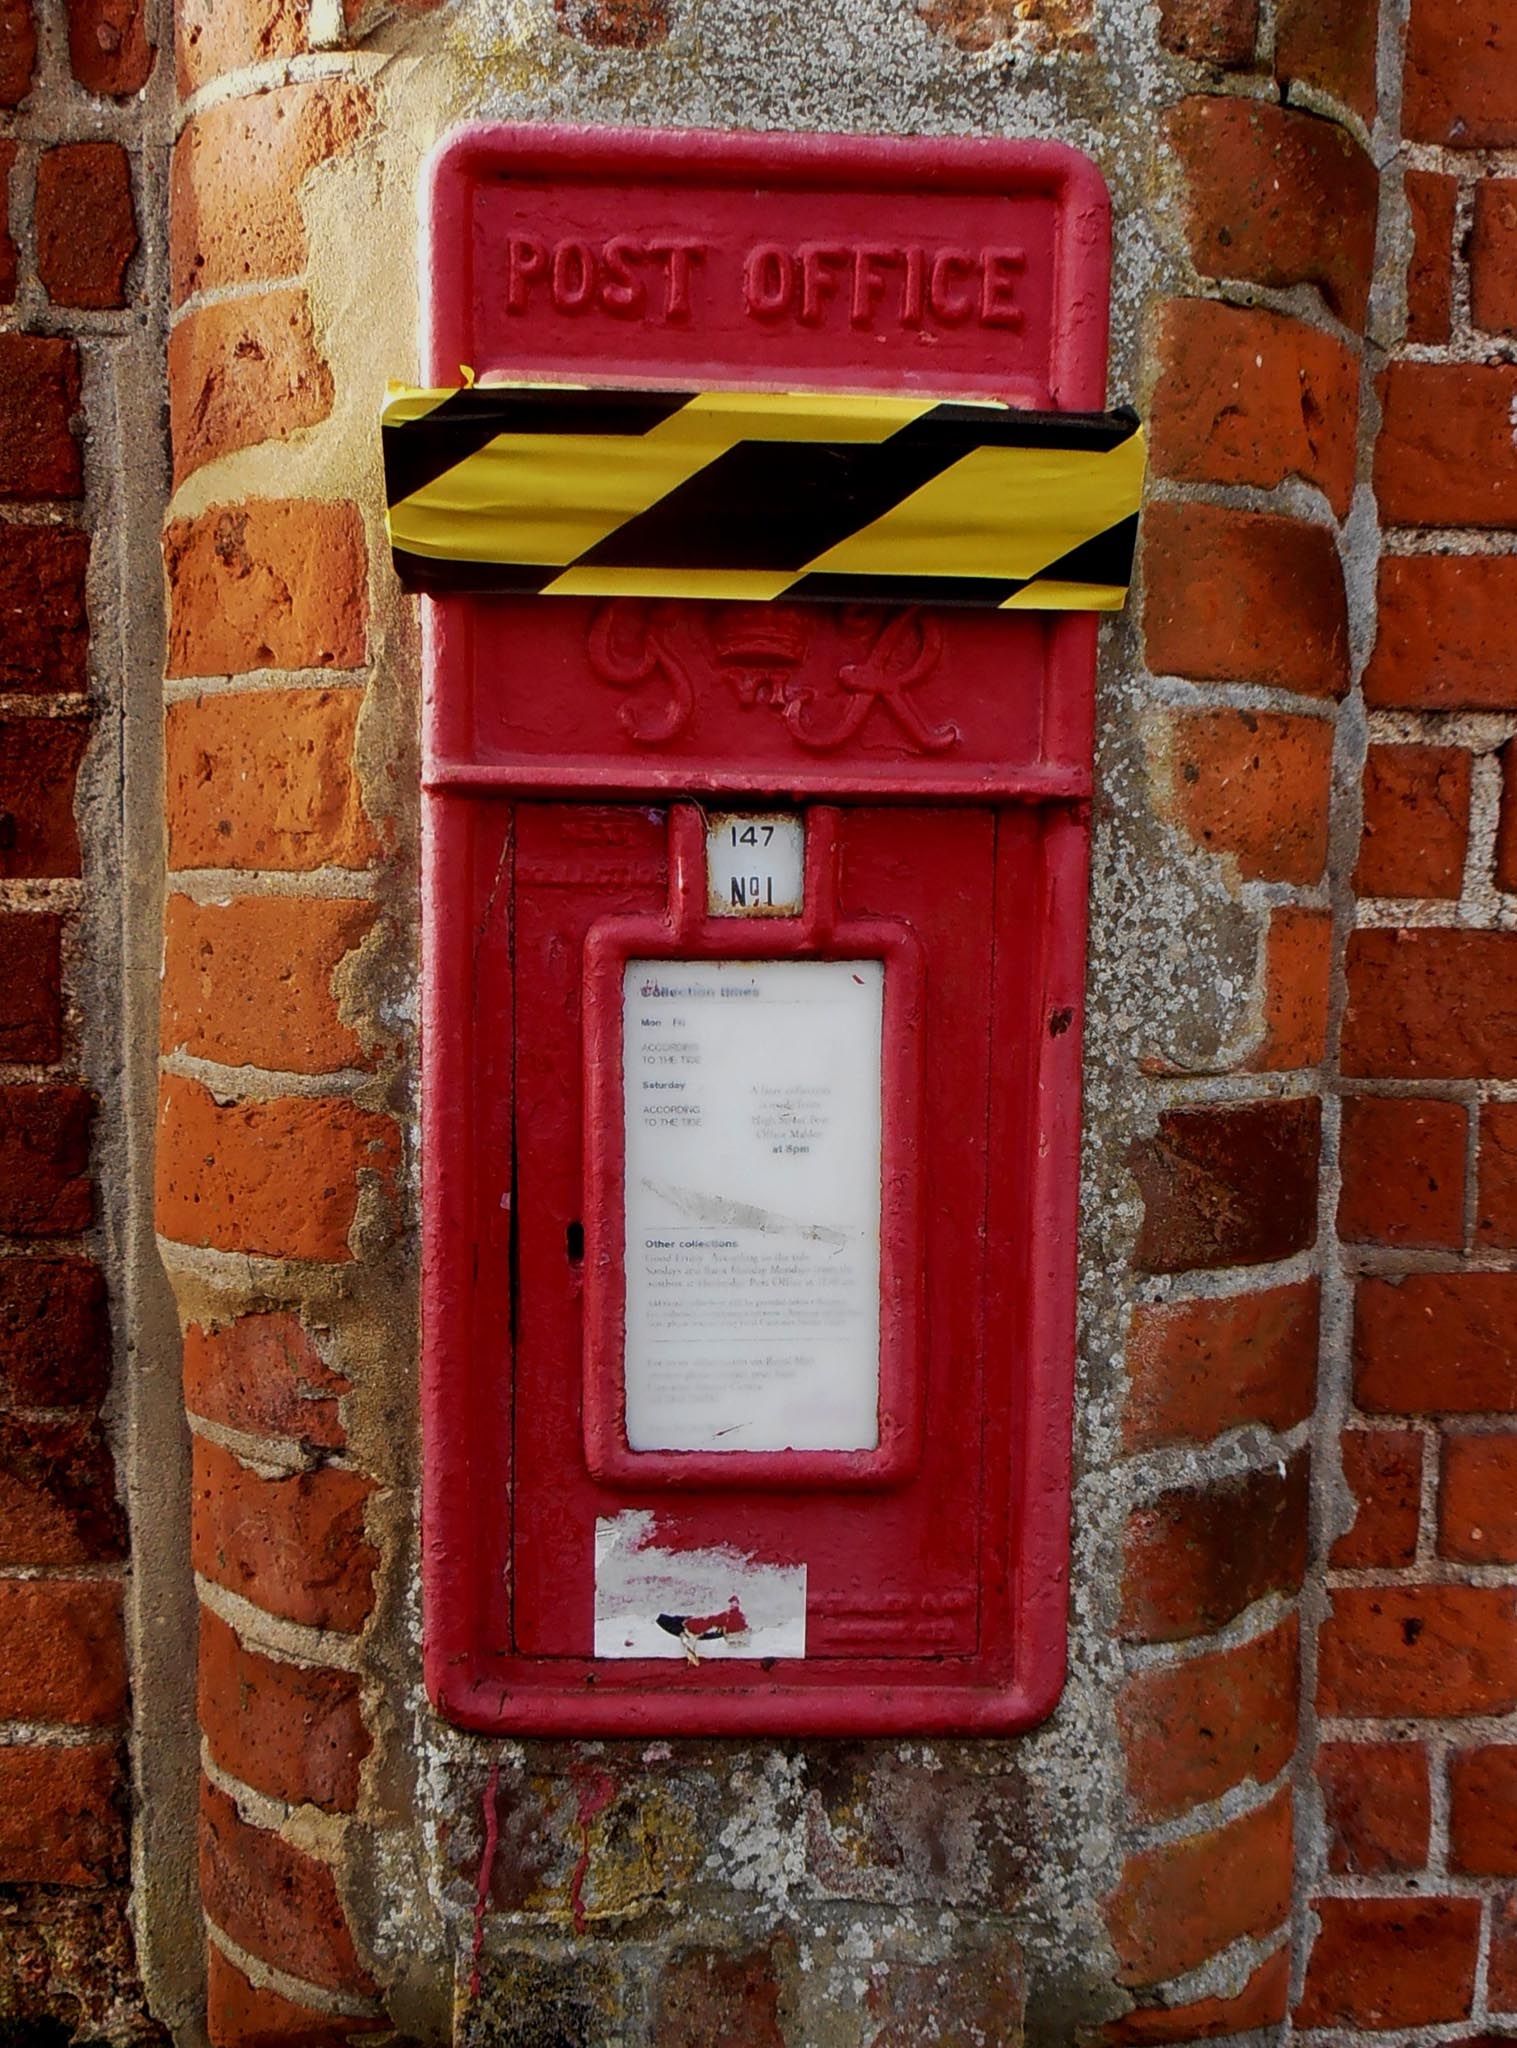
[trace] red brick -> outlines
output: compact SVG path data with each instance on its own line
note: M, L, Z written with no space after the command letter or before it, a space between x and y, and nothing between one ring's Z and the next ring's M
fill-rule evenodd
M1342 1065L1347 1075L1418 1079L1517 1077L1517 932L1429 928L1361 930L1350 935L1348 951L1348 1003L1343 1030Z
M772 1956L766 1948L740 1954L705 1947L679 1951L664 1966L659 1977L651 2037L657 2048L705 2048L716 2042L740 2044L740 2048L787 2048L780 2020L781 1982Z
M1380 2029L1426 2025L1468 2017L1472 2004L1481 1907L1474 1899L1318 1899L1311 1903L1321 1922L1310 1954L1303 1997L1294 2014L1297 2027L1358 2026Z
M1379 565L1378 638L1364 677L1365 700L1373 708L1444 711L1505 709L1517 706L1517 556L1388 556Z
M9 180L16 160L17 146L14 141L0 139L0 305L8 305L14 301L18 275L16 246L10 230ZM0 11L0 38L4 33L4 14Z
M1269 1263L1308 1248L1315 1240L1321 1103L1314 1097L1170 1110L1160 1114L1157 1135L1134 1146L1128 1160L1144 1202L1144 1216L1132 1259L1140 1271L1159 1272Z
M938 1961L914 1961L899 1953L866 1966L863 2004L869 2048L919 2048L935 2036L944 2044L1014 2043L1023 2040L1026 2005L1026 1981L1021 1948L992 1921L983 1926L955 1927L947 1952ZM725 2048L766 2040L768 2035L733 2032L720 2036ZM774 1944L782 1970L795 1950L783 1936Z
M1506 334L1517 332L1517 180L1486 178L1475 186L1473 225L1469 249L1473 324L1488 332Z
M80 874L80 849L74 814L75 778L90 734L87 718L24 719L0 719L0 876L14 878L66 878Z
M389 2033L387 2021L340 2017L293 2002L268 1989L254 1987L214 1944L208 1946L207 2009L208 2036L213 2048L345 2048L354 2038L379 2029Z
M1331 911L1284 906L1270 910L1265 946L1262 1039L1248 1065L1253 1071L1278 1072L1317 1066L1325 1059L1331 990L1332 920Z
M1500 2012L1517 2012L1517 1894L1493 1900L1487 1997L1490 2008ZM1470 2048L1482 2048L1477 2042Z
M95 1106L88 1091L74 1084L46 1083L0 1086L0 1230L26 1237L47 1237L72 1234L86 1229L94 1218L93 1187L88 1175L90 1128Z
M1354 1336L1355 1400L1370 1412L1455 1414L1517 1411L1517 1274L1450 1273L1361 1280L1357 1292Z
M371 1610L377 1554L364 1535L364 1507L374 1485L359 1474L325 1466L283 1478L264 1478L217 1445L195 1439L190 1552L196 1569L208 1578L273 1613L313 1627L358 1630Z
M1423 1437L1417 1431L1354 1430L1343 1432L1340 1449L1345 1483L1356 1503L1353 1525L1332 1545L1331 1562L1341 1568L1397 1567L1414 1562L1420 1519Z
M0 1403L24 1407L55 1408L98 1403L103 1397L111 1373L105 1282L98 1268L83 1259L46 1259L10 1256L0 1260Z
M127 268L139 245L129 160L119 143L101 141L60 145L43 152L38 162L36 190L37 272L53 303L64 306L100 310L125 306Z
M88 623L85 605L85 581L90 545L88 535L68 528L0 523L0 691L73 692L88 687Z
M1169 115L1168 137L1186 178L1185 218L1191 259L1202 275L1284 288L1304 283L1315 286L1333 311L1355 329L1364 323L1373 266L1379 184L1373 162L1338 124L1268 102L1241 98L1191 97Z
M1340 696L1348 686L1347 614L1341 566L1331 530L1319 525L1199 503L1151 504L1145 518L1145 627L1148 664L1153 671L1196 679L1268 684L1314 696ZM1279 604L1282 587L1293 591L1291 607Z
M31 9L31 0L0 0L0 106L18 106L27 96L37 61L37 21Z
M1517 368L1504 365L1394 361L1377 381L1384 414L1375 452L1374 483L1383 522L1394 525L1504 527L1517 523L1517 450L1510 425L1517 400Z
M68 19L68 41L71 70L79 84L96 95L124 98L139 92L151 75L156 53L146 34L146 0L65 0Z
M1486 1102L1479 1110L1478 1189L1474 1239L1477 1247L1517 1249L1517 1103Z
M1314 1280L1225 1298L1136 1306L1129 1329L1127 1356L1130 1385L1124 1416L1124 1446L1130 1451L1191 1442L1207 1442L1229 1429L1256 1422L1283 1431L1309 1416L1316 1396L1319 1284Z
M126 1711L126 1668L121 1585L113 1581L0 1579L0 1717L14 1720L85 1725L122 1721Z
M372 1055L339 1016L333 976L372 928L377 909L372 902L322 898L242 897L207 905L175 894L167 904L161 1010L161 1047L232 1065L252 1065L275 1071L314 1074L372 1065Z
M282 440L327 418L334 390L330 373L317 348L307 297L303 290L287 289L193 308L172 329L168 345L168 374L175 487L207 462L271 440Z
M164 551L171 598L168 667L169 676L242 674L265 668L353 669L365 661L367 649L367 554L359 508L349 501L255 499L237 505L213 507L196 518L172 521L165 536Z
M1298 1711L1299 1641L1295 1618L1286 1624L1237 1648L1190 1658L1181 1664L1147 1668L1129 1679L1118 1701L1130 1806L1139 1819L1156 1822L1213 1799L1248 1779L1266 1784L1285 1768L1295 1750Z
M1290 1952L1286 1946L1264 1961L1234 1998L1210 1997L1182 2005L1138 2010L1105 2024L1099 2038L1106 2048L1166 2048L1240 2034L1277 2024L1285 2018L1289 1997Z
M1413 0L1408 31L1404 83L1403 128L1407 140L1438 143L1457 148L1505 147L1517 142L1517 6L1513 0L1488 0L1474 8L1462 0Z
M167 803L171 867L303 871L324 867L363 868L373 861L379 846L364 814L353 762L355 731L361 699L356 691L280 690L217 695L174 703L167 712Z
M1212 300L1171 300L1162 309L1159 341L1160 375L1150 410L1150 457L1155 474L1195 483L1251 485L1270 490L1292 476L1321 487L1340 518L1346 514L1354 487L1359 370L1357 358L1342 342L1295 319L1261 309L1226 306ZM1319 554L1314 563L1324 584L1331 618L1332 576ZM1292 654L1276 630L1272 658L1289 663ZM1253 556L1269 544L1256 538L1244 561L1261 581ZM1308 549L1289 534L1272 539L1304 555ZM1331 660L1335 676L1346 660L1346 649L1338 645ZM1285 528L1291 522L1252 522L1254 527ZM1269 622L1260 617L1255 630L1266 634ZM1168 516L1181 508L1152 506Z
M1177 1486L1131 1514L1126 1532L1124 1592L1120 1631L1125 1639L1152 1642L1177 1641L1213 1632L1267 1594L1296 1592L1305 1576L1310 1462L1304 1449L1283 1465L1245 1472L1208 1483Z
M1166 49L1195 61L1223 68L1237 68L1248 65L1253 58L1258 28L1258 0L1160 0L1160 39Z
M6 961L6 974L0 981L0 1060L16 1062L48 1062L58 1060L62 1042L61 966L60 959L61 917L45 912L0 912L0 957Z
M187 1407L192 1413L233 1428L271 1433L321 1448L341 1448L345 1441L337 1400L350 1384L327 1367L300 1321L287 1311L244 1315L218 1327L192 1323L184 1333L184 1370Z
M1319 1635L1319 1709L1325 1714L1355 1717L1428 1718L1509 1712L1517 1703L1517 1592L1507 1588L1429 1585L1418 1587L1339 1587L1331 1593L1332 1610Z
M1150 1985L1184 1974L1239 1938L1264 1939L1290 1915L1292 1820L1290 1795L1286 1791L1255 1811L1221 1827L1128 1857L1118 1889L1106 1903L1106 1917L1118 1960L1117 1981L1125 1985Z
M1275 74L1283 84L1307 84L1340 100L1371 126L1377 106L1376 73L1379 0L1281 0L1276 13Z
M161 1090L157 1168L158 1229L178 1242L290 1259L345 1260L352 1256L349 1241L365 1176L394 1198L400 1139L390 1118L358 1109L343 1098L304 1097L219 1104L200 1084L166 1076Z
M1482 1876L1517 1876L1517 1746L1491 1744L1453 1750L1449 1760L1450 1796L1450 1869Z
M1329 1870L1336 1874L1373 1875L1421 1869L1427 1861L1431 1809L1427 1754L1421 1745L1401 1742L1324 1743L1318 1751L1316 1770L1324 1801Z
M1338 1210L1338 1231L1346 1241L1405 1247L1463 1247L1467 1114L1463 1104L1420 1098L1349 1096L1342 1101L1342 1189Z
M224 102L196 115L183 129L173 151L170 178L170 256L173 303L177 306L197 291L295 276L305 268L308 242L298 193L305 178L317 164L343 151L361 130L371 106L366 92L349 80L298 83Z
M1509 740L1498 752L1501 771L1501 794L1493 866L1493 878L1497 888L1508 893L1517 892L1517 744Z
M1413 249L1407 276L1407 341L1414 343L1439 343L1448 341L1451 332L1453 249L1458 189L1456 178L1437 172L1408 171L1405 182L1413 234Z
M572 35L594 48L646 49L667 39L669 28L669 0L554 0L554 9L560 32Z
M274 1833L243 1822L232 1800L202 1779L200 1805L200 1882L208 1918L242 1950L290 1976L329 1991L365 1995L375 1988L355 1952L331 1870Z
M0 501L20 499L60 500L78 497L82 490L82 458L70 426L80 402L80 375L77 349L74 342L56 337L0 332Z
M0 107L15 107L26 97L32 80L37 52L37 35L31 0L0 0Z
M47 1886L0 1886L0 1991L16 2048L42 2048L69 2038L105 2043L113 2032L120 2043L160 2043L165 2039L145 2011L129 1919L127 1888Z
M1281 881L1309 887L1320 880L1326 862L1334 728L1326 719L1233 709L1172 713L1168 726L1169 789L1165 806L1177 823L1200 847L1227 860L1240 880Z
M197 1717L218 1767L243 1783L289 1804L309 1803L328 1811L350 1811L356 1806L360 1763L372 1745L363 1726L358 1678L351 1674L277 1660L244 1647L226 1624L205 1609L201 1612Z
M1444 1440L1439 1499L1439 1555L1471 1563L1504 1564L1517 1562L1517 1435L1450 1433Z
M1465 748L1398 744L1369 746L1364 779L1363 837L1352 885L1361 896L1456 899L1461 895L1470 813L1471 756Z
M117 1499L112 1461L99 1422L88 1416L62 1421L0 1415L0 1565L68 1565L112 1561L124 1555L125 1521Z
M126 1874L126 1837L121 1811L126 1795L116 1751L109 1747L36 1747L0 1745L0 1880L7 1884L47 1884L85 1886L122 1879Z
M183 0L174 15L177 88L183 99L224 72L273 62L304 53L309 48L305 0L273 0L255 9L227 7L222 0Z

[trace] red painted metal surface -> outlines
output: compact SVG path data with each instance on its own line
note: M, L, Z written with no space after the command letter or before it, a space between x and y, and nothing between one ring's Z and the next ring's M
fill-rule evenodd
M924 1371L922 1312L921 1162L924 1156L923 1099L924 996L922 939L905 919L838 915L839 818L831 807L811 806L807 811L806 876L802 916L759 927L746 919L706 917L706 845L700 807L682 802L669 811L668 905L661 915L612 918L593 925L584 938L582 991L584 1204L587 1229L584 1302L584 1452L592 1475L634 1493L644 1487L708 1487L726 1496L754 1485L789 1490L886 1484L910 1476L919 1459ZM879 959L886 964L883 1029L880 1394L878 1449L852 1452L633 1452L627 1448L623 1361L624 1279L621 1249L625 1224L622 1023L623 967L630 958ZM912 839L898 818L904 844Z
M427 603L424 845L423 1552L427 1684L440 1709L471 1728L528 1733L843 1733L1013 1730L1048 1712L1062 1685L1067 1571L1079 1077L1095 621L1087 618L455 597ZM436 159L429 205L429 380L493 375L992 394L1088 411L1103 404L1109 225L1104 188L1086 160L1055 146L475 129ZM886 960L880 1452L629 1452L620 1399L621 961L725 956ZM661 1546L807 1567L807 1655L767 1661L604 1660L593 1657L594 1524L630 1508L653 1512ZM692 885L703 801L805 811L811 869L803 918L708 920Z

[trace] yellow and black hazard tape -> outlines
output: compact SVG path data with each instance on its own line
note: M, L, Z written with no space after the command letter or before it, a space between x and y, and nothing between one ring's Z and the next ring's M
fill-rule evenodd
M902 397L493 386L429 391L392 386L382 416L391 544L401 578L411 589L551 595L918 602L1024 609L1119 610L1129 583L1144 465L1144 438L1134 415L1023 412L995 402Z

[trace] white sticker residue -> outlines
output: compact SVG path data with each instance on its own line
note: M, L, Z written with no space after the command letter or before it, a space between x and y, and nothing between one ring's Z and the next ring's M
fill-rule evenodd
M726 1548L670 1550L654 1543L654 1512L630 1510L595 1522L595 1657L604 1659L673 1658L695 1663L720 1658L804 1658L806 1635L806 1567L762 1564Z

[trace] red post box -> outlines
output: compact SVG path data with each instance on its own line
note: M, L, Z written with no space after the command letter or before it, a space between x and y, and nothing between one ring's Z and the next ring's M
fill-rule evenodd
M681 501L703 567L665 582L552 532L573 506L541 511L511 570L433 558L426 635L424 866L424 1568L427 1683L445 1714L486 1732L647 1733L1009 1731L1048 1713L1063 1682L1081 1030L1095 617L1012 601L956 610L942 563L898 569L886 603L842 570L821 591L794 587L801 562L826 575L816 475L746 451L740 480L784 559L779 583L713 498ZM1005 400L1038 413L1091 413L1104 402L1109 212L1093 166L1055 145L473 129L435 161L428 212L428 375L436 387L556 379L593 408L604 385L658 426L694 392L803 393ZM557 414L531 459L585 463ZM1101 582L1078 552L1050 547L1054 580ZM423 461L391 486L402 500L437 466Z

